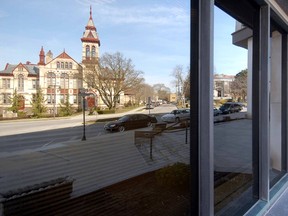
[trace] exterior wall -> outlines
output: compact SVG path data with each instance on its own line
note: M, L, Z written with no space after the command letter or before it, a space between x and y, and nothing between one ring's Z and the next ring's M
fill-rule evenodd
M277 32L273 32L271 40L271 72L270 77L271 75L270 98L270 148L271 164L272 168L277 170L281 170L281 61L281 35ZM248 42L248 72L247 107L247 117L252 119L252 108L253 104L252 97L252 66L253 62L252 58L253 48L253 39L249 37Z
M281 54L281 45L282 47L281 39L281 35L277 32L273 32L271 40L271 81L270 104L270 150L271 164L272 168L280 171L281 169L281 118L282 120L281 111L281 61L282 63Z
M86 56L86 46L88 45L90 48L90 58L88 58L89 60L92 56L92 46L95 46L95 55L96 59L99 59L99 45L100 44L96 43L82 42L82 61L85 61L87 59Z
M169 97L169 102L177 102L177 95L175 93L171 93Z
M253 40L254 39L250 38L248 40L248 60L247 58L248 64L248 75L247 82L248 80L247 91L247 116L248 118L252 118L252 108L253 104L252 99L252 66L253 62L252 58L253 50Z
M65 96L69 95L69 103L72 104L75 109L79 107L82 99L78 97L79 90L82 86L82 81L80 76L81 68L76 62L71 59L63 58L57 58L48 64L44 66L39 66L39 84L45 96L47 107L50 113L54 111L54 106L58 107L61 102L61 95L65 95ZM49 87L48 79L47 77L48 73L54 73L56 76L56 80L55 85L57 86L51 85ZM63 88L63 83L61 83L61 74L68 74L69 78L68 87ZM64 64L64 68L57 68L57 62L61 63L62 61ZM48 95L51 95L51 97L55 97L55 105L52 101L48 100ZM67 64L72 63L72 69L68 68L65 68L65 62L69 63Z
M0 76L0 113L2 114L3 110L6 110L11 107L11 102L10 104L6 103L3 102L4 98L3 94L10 94L10 97L12 97L15 89L17 92L17 94L21 94L24 98L24 107L23 111L28 111L31 106L32 95L37 92L36 91L36 86L33 86L33 80L35 80L35 83L38 84L39 80L37 76L32 76L28 75L28 71L27 71L24 66L23 70L19 70L17 67L12 74L8 76L4 75ZM23 90L19 90L18 87L18 78L19 74L24 76L24 81ZM5 79L10 79L10 88L4 88L3 83L4 78Z

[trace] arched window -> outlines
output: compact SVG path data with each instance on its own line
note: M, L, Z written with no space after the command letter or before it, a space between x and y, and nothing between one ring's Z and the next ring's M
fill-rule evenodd
M60 83L61 89L68 89L69 87L69 75L66 73L62 73L60 77Z
M60 68L60 64L61 63L57 62L57 68Z
M51 72L50 71L47 75L47 87L50 87L56 85L56 77L55 73Z
M96 53L95 46L92 46L92 57L95 57L96 55Z
M69 69L72 69L72 62L70 62L69 65Z
M68 62L65 62L65 68L68 69Z
M18 91L24 91L24 75L20 74L18 76Z
M89 45L86 45L86 58L89 58L90 56L90 49Z
M61 68L64 68L64 62L61 62Z

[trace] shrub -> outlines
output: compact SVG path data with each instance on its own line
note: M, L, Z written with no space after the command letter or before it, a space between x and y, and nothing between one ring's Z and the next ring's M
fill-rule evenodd
M166 187L172 187L176 189L185 189L189 188L190 168L190 166L186 164L178 162L172 165L170 165L159 170L155 172L155 175L157 183L161 186Z
M114 114L115 112L115 110L97 110L98 114Z
M19 111L18 114L18 118L23 118L27 117L27 113L23 111Z

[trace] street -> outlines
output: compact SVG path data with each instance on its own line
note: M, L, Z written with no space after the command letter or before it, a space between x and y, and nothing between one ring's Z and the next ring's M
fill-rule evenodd
M16 154L25 151L40 151L44 149L57 147L61 145L61 142L76 140L82 141L83 133L83 115L73 117L50 119L38 119L16 120L1 122L0 138L0 157L11 153ZM94 122L101 117L94 115L92 116L85 116L86 121L85 128L85 135L87 139L109 133L103 129L105 122ZM176 108L174 105L162 105L150 110L141 109L139 112L158 116L158 121L163 113L167 113ZM124 112L119 114L110 114L108 117L116 118L126 114Z
M77 140L80 142L83 136L83 116L80 115L72 117L51 119L38 119L16 120L1 122L0 138L0 157L11 153L16 154L25 151L40 151L49 148L55 148L61 146L61 142ZM101 118L105 118L104 116L97 115L87 116L86 114L85 135L87 140L92 137L99 136L109 133L103 129L106 120L97 122ZM171 104L164 104L149 110L145 109L141 109L137 111L132 111L128 113L134 112L155 115L158 121L161 121L160 118L163 114L171 112L172 110L177 108ZM125 115L125 113L121 113L119 114L112 114L106 115L106 118L116 118ZM228 114L231 116L243 116L245 113L235 113L233 114ZM221 115L214 118L216 120L228 115Z

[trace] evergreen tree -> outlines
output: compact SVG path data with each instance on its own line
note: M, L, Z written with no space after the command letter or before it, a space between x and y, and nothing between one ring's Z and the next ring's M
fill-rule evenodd
M9 111L12 111L14 113L18 113L20 108L21 108L21 101L23 100L23 96L17 93L17 90L15 89L11 98L9 99L12 101L12 105L9 109Z
M45 106L45 102L44 95L41 88L38 88L36 94L33 94L31 103L32 107L32 112L34 117L42 117L47 111L47 107Z
M61 103L60 106L60 116L71 116L73 113L73 109L72 104L69 103L69 94L68 94L65 99L64 103Z

